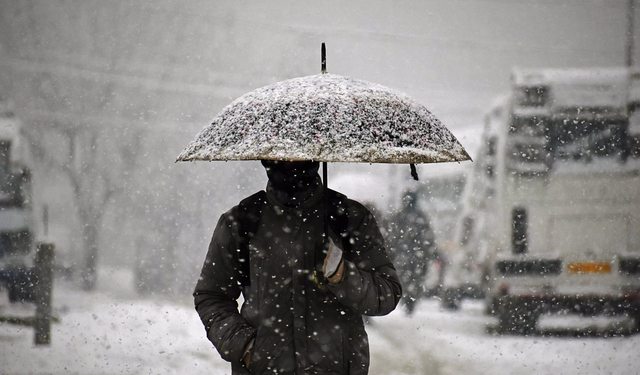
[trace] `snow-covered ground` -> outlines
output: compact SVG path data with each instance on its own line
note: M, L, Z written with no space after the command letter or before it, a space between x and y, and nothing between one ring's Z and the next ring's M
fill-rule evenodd
M221 359L204 335L204 330L193 308L190 296L169 301L156 298L140 298L133 294L131 273L110 270L101 272L98 290L91 294L82 292L63 281L57 281L54 292L54 308L61 321L52 326L52 345L37 348L33 344L33 329L0 323L0 374L229 374L229 365ZM466 302L458 312L441 310L436 300L420 303L417 313L409 317L400 309L386 317L374 318L368 328L371 345L371 375L419 374L640 374L640 335L617 337L550 337L539 335L531 337L499 336L487 333L487 326L496 323L493 319L482 314L482 305L477 302ZM8 306L4 296L0 300L0 314L31 314L31 306ZM549 318L543 325L552 326L558 322Z

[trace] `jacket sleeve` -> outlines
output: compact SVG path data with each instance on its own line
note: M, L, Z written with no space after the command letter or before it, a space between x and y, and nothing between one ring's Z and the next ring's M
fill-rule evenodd
M256 333L256 329L248 324L239 312L237 300L241 291L238 282L239 265L235 255L237 248L233 235L233 227L231 221L224 214L220 219L214 232L202 270L193 294L195 307L206 329L208 338L216 348L223 359L232 362L239 363L246 346Z
M402 294L402 288L395 269L386 252L383 239L375 220L369 211L358 203L351 201L357 205L350 213L349 226L351 249L351 256L344 260L345 270L343 279L337 284L328 286L342 304L356 312L361 314L373 316L385 315L394 310L398 303Z

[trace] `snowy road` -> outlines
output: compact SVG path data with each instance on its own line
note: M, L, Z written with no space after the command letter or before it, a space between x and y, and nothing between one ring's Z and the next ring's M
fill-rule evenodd
M33 330L5 324L0 325L0 373L5 374L228 374L229 368L204 337L204 331L188 297L172 302L137 298L128 289L128 278L117 274L108 282L103 282L98 293L90 295L58 283L54 298L55 308L62 322L53 325L51 347L33 347ZM640 374L640 335L621 337L586 337L578 338L537 336L531 337L497 336L487 333L486 326L494 323L493 319L482 314L482 305L476 302L465 303L458 312L442 311L435 300L419 304L419 310L411 317L398 310L386 317L376 318L367 327L370 336L372 360L370 373L374 375L417 374ZM30 314L30 306L8 306L0 299L0 314Z
M597 336L576 338L535 336L529 337L492 335L487 333L487 327L495 324L495 320L482 314L483 308L479 302L466 303L460 311L452 312L441 310L436 301L427 301L411 318L400 312L395 312L377 326L369 330L372 344L372 374L538 374L640 374L640 336L612 337ZM579 318L571 321L584 324Z

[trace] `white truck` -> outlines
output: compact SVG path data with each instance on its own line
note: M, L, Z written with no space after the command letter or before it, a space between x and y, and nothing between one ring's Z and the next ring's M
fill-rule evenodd
M545 313L576 313L588 316L599 314L627 314L635 319L636 327L640 327L640 154L636 122L640 105L640 74L626 69L604 69L540 70L517 70L513 72L511 93L499 100L486 116L483 140L465 196L465 213L460 221L457 257L448 268L444 287L453 297L448 301L453 307L466 290L480 291L487 303L487 311L499 317L498 331L527 333L535 329L539 317Z

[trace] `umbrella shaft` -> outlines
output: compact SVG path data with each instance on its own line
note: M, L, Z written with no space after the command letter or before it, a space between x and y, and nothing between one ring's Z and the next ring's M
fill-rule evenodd
M329 209L328 204L328 190L327 167L327 162L322 162L323 178L323 198L324 214L323 227L324 225L323 232L324 240L326 241L328 237L329 213L328 215Z

